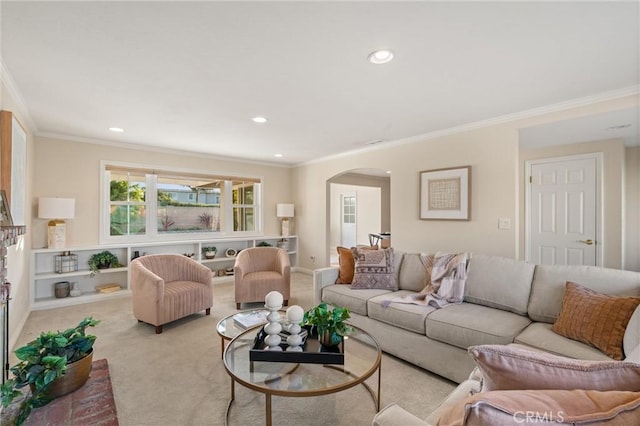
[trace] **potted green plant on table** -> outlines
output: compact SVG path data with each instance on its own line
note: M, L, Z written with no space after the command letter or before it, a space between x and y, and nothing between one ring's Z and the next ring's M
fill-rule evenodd
M215 258L217 252L217 248L214 246L210 246L208 247L202 247L202 251L206 259L211 259Z
M87 327L93 327L101 322L90 317L86 317L77 326L64 331L44 332L33 341L15 351L19 363L10 368L14 376L3 384L1 388L1 403L4 408L9 407L15 399L23 395L20 389L28 385L30 389L23 400L19 402L18 414L15 420L17 425L23 424L33 408L44 406L54 399L74 391L82 386L88 378L91 368L93 353L93 345L96 339L95 335L87 335L85 331Z
M88 261L89 269L94 273L99 272L100 269L105 269L113 267L119 267L123 266L115 255L109 251L106 250L101 252L91 255Z
M343 337L354 331L351 327L344 322L350 318L350 313L348 308L340 307L335 307L331 310L326 303L322 303L317 306L304 313L303 320L303 324L316 329L319 341L324 346L336 346L341 342Z

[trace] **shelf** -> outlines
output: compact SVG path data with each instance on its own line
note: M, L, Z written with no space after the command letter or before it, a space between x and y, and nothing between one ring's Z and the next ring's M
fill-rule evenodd
M212 281L215 284L234 281L234 275L216 276L218 270L232 267L237 257L225 257L225 250L232 248L238 251L256 246L262 241L277 242L284 238L280 236L249 236L245 237L231 237L207 239L152 242L132 242L120 244L114 244L68 247L63 250L44 248L32 250L31 285L31 309L38 310L99 301L130 295L130 283L129 264L136 251L149 254L173 254L195 253L194 260L210 268L214 274ZM105 250L112 251L124 265L124 267L103 269L93 275L86 265L89 257L93 254ZM69 251L79 256L79 265L83 265L85 269L63 273L54 272L55 256L60 255L62 251ZM81 296L61 298L56 298L50 289L55 281L73 281L77 288L84 292ZM288 252L293 268L296 264L298 241L297 236L284 237L289 243ZM95 293L92 288L96 285L112 283L120 285L122 290L106 294ZM206 259L202 251L202 247L218 246L218 255L212 259Z
M37 280L42 280L46 279L59 278L79 276L90 276L93 272L90 270L79 270L74 272L62 273L38 273L33 277ZM121 267L117 268L102 269L95 273L97 274L103 274L123 272L129 271L127 267Z
M32 310L40 310L72 305L103 301L107 299L130 296L131 292L123 288L122 290L111 293L104 294L95 292L86 292L79 296L75 297L58 298L52 297L35 299L32 305Z

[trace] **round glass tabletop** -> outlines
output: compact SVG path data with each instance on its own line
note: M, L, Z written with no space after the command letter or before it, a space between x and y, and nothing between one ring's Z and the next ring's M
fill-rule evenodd
M340 391L362 383L376 371L380 369L381 351L374 338L360 328L353 327L354 331L346 337L343 345L344 355L344 364L324 364L250 361L250 351L259 328L255 328L244 331L236 336L227 346L224 352L224 365L233 380L247 387L270 395L291 396L309 396L326 394Z

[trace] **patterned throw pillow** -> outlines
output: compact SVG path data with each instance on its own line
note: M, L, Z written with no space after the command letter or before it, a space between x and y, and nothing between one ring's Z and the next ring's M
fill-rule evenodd
M597 348L610 357L616 360L623 360L623 339L625 330L634 311L640 304L640 297L619 297L602 294L572 282L567 282L563 299L561 311L556 321L552 327L552 331L562 336L588 344Z
M364 250L356 248L352 248L353 255L355 262L354 276L351 284L351 288L356 289L375 289L398 290L397 276L395 273L393 265L393 248L374 250Z

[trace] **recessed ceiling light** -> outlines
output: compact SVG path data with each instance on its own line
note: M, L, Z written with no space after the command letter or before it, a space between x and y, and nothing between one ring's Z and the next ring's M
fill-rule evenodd
M283 154L277 153L279 154L274 154L274 157L278 158L282 158L283 156Z
M384 64L390 62L394 56L392 51L388 50L377 50L368 55L368 59L371 63L376 64Z
M256 123L261 123L259 124L266 123L268 121L267 118L260 116L255 116L257 117L253 117L252 120L253 121Z
M391 170L387 170L386 172L387 174L391 174Z
M120 133L124 132L124 129L123 128L115 127L110 127L109 130L113 132L117 132Z

